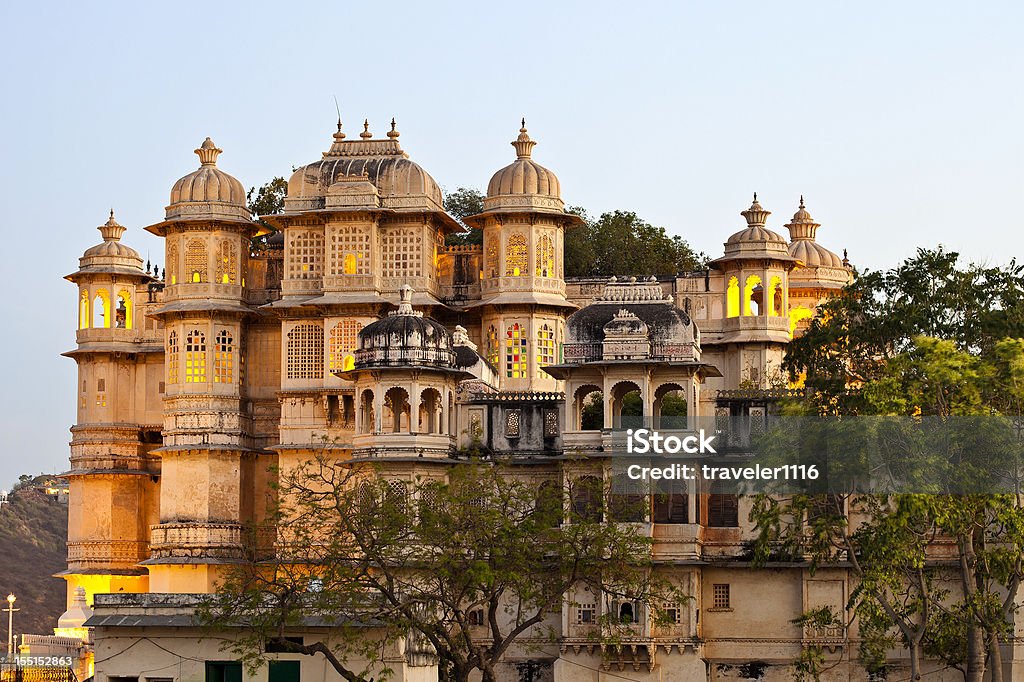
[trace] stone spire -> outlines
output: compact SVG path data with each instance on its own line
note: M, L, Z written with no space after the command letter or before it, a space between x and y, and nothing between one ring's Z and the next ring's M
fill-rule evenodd
M753 195L753 201L750 207L740 213L746 220L749 227L763 227L766 223L767 217L772 213L764 208L758 203L756 191Z
M523 118L521 124L520 133L516 140L511 143L516 150L518 159L530 159L533 148L537 143L530 138L525 123L525 118Z
M217 157L221 154L223 150L217 147L210 137L206 137L204 141L198 149L193 151L199 156L202 166L215 166Z
M791 222L786 225L790 233L791 241L805 240L814 241L816 236L816 231L821 225L815 222L805 207L803 196L801 194L798 211L793 215Z
M400 301L397 311L390 312L388 316L408 316L423 317L422 311L414 311L412 307L412 299L413 291L412 287L407 284L400 287Z
M396 122L394 116L391 120L391 130L387 133L387 137L391 139L396 139L401 135L396 129Z
M364 128L360 135L360 139L371 139L373 135L369 130L368 119L364 119Z

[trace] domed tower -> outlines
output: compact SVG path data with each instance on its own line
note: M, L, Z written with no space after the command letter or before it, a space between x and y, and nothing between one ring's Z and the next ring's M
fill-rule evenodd
M67 579L69 600L79 586L89 592L146 591L146 573L137 565L147 557L148 527L155 519L157 488L151 477L159 472L158 460L149 453L160 444L161 405L158 391L162 383L163 347L152 319L145 318L149 286L156 279L144 270L140 254L120 241L126 229L115 220L112 209L108 221L98 228L104 240L84 252L76 272L65 277L78 286L77 348L67 353L78 365L78 396L76 425L71 428L70 500Z
M245 359L243 343L248 320L256 316L256 310L246 303L246 270L250 240L260 232L260 226L251 220L242 183L216 166L220 150L208 137L196 151L202 165L173 184L165 220L145 229L165 238L166 250L164 303L153 314L164 323L165 375L164 416L160 523L151 530L151 559L147 560L153 592L204 592L212 589L220 565L241 555L242 524L253 520L252 480L269 462L258 468L251 413L243 404Z
M724 315L721 334L705 340L709 350L725 355L713 361L736 386L728 385L723 388L736 388L740 384L762 387L771 382L780 371L783 348L790 338L788 314L789 274L798 261L789 253L787 243L782 236L765 226L770 212L761 206L755 193L753 202L749 208L741 212L747 223L746 227L730 236L724 245L725 255L712 262L712 266L722 272L724 283Z
M353 369L338 372L339 376L354 383L356 403L353 455L380 458L410 457L447 458L456 440L455 393L459 381L475 377L468 369L474 366L484 366L465 338L457 343L443 325L412 309L413 291L408 286L401 288L399 308L382 319L368 325L359 332Z
M339 121L332 143L322 158L298 168L289 179L283 214L262 218L281 232L284 251L284 272L280 299L270 307L278 319L282 350L279 397L281 404L280 437L282 470L309 458L329 440L336 449L352 447L356 398L351 384L337 375L354 367L358 332L393 309L403 285L415 289L414 303L429 310L439 309L438 253L447 234L462 228L444 211L441 190L435 180L402 149L394 120L385 137L375 139L366 120L361 133L350 140Z
M786 225L790 234L789 254L799 260L799 266L789 274L789 313L791 333L799 335L814 315L818 305L829 298L852 281L853 271L848 261L840 257L817 242L816 235L820 224L816 223L806 209L801 194L799 206L790 223Z
M489 182L483 212L465 219L466 224L483 231L483 264L481 276L482 338L487 359L498 369L502 390L554 391L559 383L541 368L559 362L558 350L564 339L564 317L576 307L566 301L563 266L564 230L584 222L577 216L565 212L556 175L532 159L532 150L537 143L530 138L523 120L518 138L511 143L518 156L513 163L497 171Z

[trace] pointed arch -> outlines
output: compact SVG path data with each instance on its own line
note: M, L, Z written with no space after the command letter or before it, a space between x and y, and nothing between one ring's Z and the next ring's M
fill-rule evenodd
M555 248L552 240L548 235L543 235L538 239L536 265L536 275L540 277L555 277Z
M208 264L207 247L205 241L200 238L196 237L189 240L186 245L185 254L185 271L187 276L187 280L192 283L200 283L208 281Z
M131 292L127 287L119 291L117 297L117 305L115 312L116 326L120 328L130 329L134 329L134 305Z
M186 337L185 348L185 383L206 383L206 345L205 334L198 330L191 330Z
M778 276L773 276L770 279L764 302L764 306L769 316L777 317L782 315L785 309L782 283L782 279Z
M505 366L505 370L507 378L526 378L528 374L529 358L527 329L518 323L513 323L506 329Z
M99 289L94 296L92 306L92 328L110 328L112 323L112 318L110 306L111 301L109 292L105 289Z
M177 284L177 275L179 271L178 262L178 247L176 242L168 240L166 248L164 271L164 277L165 281L172 285Z
M744 316L751 316L763 314L764 304L763 300L758 301L758 293L763 294L762 280L760 276L756 275L749 275L746 279L743 292L743 305L742 310Z
M542 367L555 364L555 351L556 343L554 330L547 324L543 324L538 330L537 335L537 368L536 370L538 378L548 378L549 376Z
M221 329L218 333L215 340L214 372L213 374L215 383L233 383L234 377L234 352L233 337L230 331Z
M90 303L90 296L87 288L82 288L79 301L79 329L86 329L90 327L90 322L91 322L89 313Z
M234 240L228 239L221 239L219 247L219 251L217 261L217 267L216 282L223 284L236 284L238 280L238 247Z

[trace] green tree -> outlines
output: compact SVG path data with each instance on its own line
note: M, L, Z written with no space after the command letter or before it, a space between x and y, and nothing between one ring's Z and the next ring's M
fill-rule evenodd
M476 670L486 682L495 680L495 669L512 645L526 636L552 638L551 618L561 611L576 586L585 585L610 595L646 602L658 613L662 603L684 599L675 588L651 578L650 540L629 524L604 523L571 504L561 485L540 486L522 478L514 467L498 463L469 462L449 468L445 479L415 480L403 488L380 478L375 470L338 467L337 463L322 457L280 477L277 556L235 566L200 613L205 624L242 633L227 646L252 667L262 664L268 642L279 650L309 655L323 655L346 680L357 682L380 670L384 646L401 638L421 644L436 656L454 682L465 682ZM330 627L330 639L300 644L285 638L290 628L312 616ZM602 624L605 638L620 637L624 625L612 619ZM367 669L352 668L354 659L370 660ZM374 623L372 631L357 624Z
M565 271L567 277L605 276L630 274L641 275L673 275L680 272L700 269L706 265L706 256L695 252L680 236L669 236L664 227L655 227L632 212L619 210L605 213L595 220L590 220L584 225L567 231L565 241Z
M462 225L465 230L461 233L451 234L446 237L446 245L458 245L467 244L478 245L482 244L482 230L470 228L463 222L466 217L483 212L483 206L484 194L475 188L460 187L444 196L444 210Z
M258 188L252 186L247 194L248 207L252 215L267 228L274 230L268 223L259 219L263 216L281 214L284 210L284 200L287 194L288 182L282 177L275 177L268 182ZM254 253L265 248L268 235L253 238L251 247Z

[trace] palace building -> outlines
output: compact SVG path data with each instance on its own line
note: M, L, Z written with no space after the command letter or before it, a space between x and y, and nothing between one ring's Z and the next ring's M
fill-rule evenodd
M273 552L276 530L267 522L274 472L308 460L329 444L338 458L373 457L395 486L440 469L458 449L477 441L494 452L524 459L530 477L559 482L607 477L611 435L631 408L651 419L725 415L764 416L787 389L780 367L788 342L805 328L818 306L851 280L852 266L817 241L818 226L801 200L783 235L767 226L770 214L754 196L707 269L664 277L625 272L609 279L566 280L563 270L564 235L582 221L566 211L557 175L534 160L535 143L524 125L513 142L514 159L490 178L482 211L464 222L482 233L482 246L445 246L446 236L464 228L443 209L442 191L433 177L404 151L394 124L382 139L365 130L351 140L339 125L322 157L293 171L282 214L253 219L243 184L220 167L221 150L208 137L196 150L200 166L173 184L163 219L144 228L165 241L164 269L156 271L122 240L126 231L112 213L68 280L78 288L77 346L65 354L78 364L77 422L72 428L67 583L69 602L89 627L97 682L232 680L243 674L213 640L201 640L188 615L197 595L212 591L227 565L247 555L247 541ZM694 598L674 610L675 623L657 625L637 606L629 605L634 637L612 652L594 646L594 615L625 607L599 595L578 594L560 616L557 642L510 651L502 679L539 681L792 679L792 663L807 644L821 645L846 679L867 679L856 662L855 632L802 628L791 621L820 606L845 607L853 584L844 569L788 565L754 570L746 557L748 500L683 486L637 521L655 538L655 558ZM282 655L302 681L335 679L323 659ZM407 651L388 660L399 680L429 680L430 668ZM258 675L283 682L280 672L265 668ZM261 529L254 539L242 531L251 525Z

